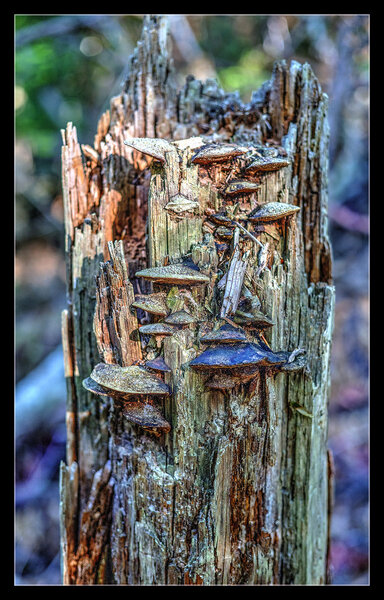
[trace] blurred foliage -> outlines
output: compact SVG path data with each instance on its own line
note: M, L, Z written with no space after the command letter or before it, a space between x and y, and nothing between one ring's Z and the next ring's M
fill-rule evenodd
M169 15L177 86L183 85L185 76L191 73L199 80L215 76L226 91L238 90L243 101L248 102L252 92L270 77L274 62L281 59L309 62L329 98L330 146L329 210L337 301L332 366L332 395L330 405L330 445L335 454L336 480L336 502L334 514L332 555L335 583L365 582L367 569L367 467L368 271L368 134L369 18L362 15ZM119 94L127 73L127 62L141 34L142 15L16 15L15 19L16 239L16 350L17 380L24 378L48 353L60 344L60 312L65 306L64 234L60 160L61 146L60 130L70 121L76 125L80 142L92 145L99 117L109 106L110 97ZM18 446L17 493L19 499L16 537L17 549L17 581L23 583L59 583L58 482L58 462L65 452L65 430L63 424L48 435L37 432Z

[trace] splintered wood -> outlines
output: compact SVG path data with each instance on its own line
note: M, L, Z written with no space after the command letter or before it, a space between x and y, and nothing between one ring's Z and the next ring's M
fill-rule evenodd
M220 316L222 318L235 313L239 302L242 287L245 273L247 266L248 253L241 251L239 247L239 233L236 229L234 236L234 250L231 262L227 273L226 284Z
M124 255L122 241L108 244L111 260L100 265L101 272L96 281L96 306L94 320L94 330L100 354L104 363L116 363L122 366L128 366L142 358L141 348L138 333L138 323L136 315L130 311L130 306L135 301L133 287L129 280Z
M62 155L66 242L68 304L63 314L68 438L66 465L61 465L61 551L64 584L167 585L317 585L325 583L330 511L327 452L327 410L334 297L327 223L327 99L308 64L276 62L271 77L246 105L211 79L201 82L191 78L177 91L168 51L167 16L145 16L141 40L129 62L129 76L122 90L99 121L94 146L79 146L75 127L69 123L64 133ZM99 363L141 368L162 380L159 387L170 392L150 399L126 395L124 403L87 379Z

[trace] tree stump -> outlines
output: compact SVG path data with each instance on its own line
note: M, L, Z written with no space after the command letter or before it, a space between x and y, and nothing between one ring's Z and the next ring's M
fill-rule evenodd
M130 61L129 77L121 94L111 100L111 108L100 119L93 147L80 145L71 122L63 133L62 159L68 290L68 307L63 311L62 326L67 388L67 464L61 464L61 540L63 583L67 584L216 585L255 584L321 584L327 582L331 472L327 455L327 408L334 299L327 222L328 127L326 98L308 64L276 62L271 78L245 105L234 93L224 93L212 79L203 83L189 76L183 88L176 93L169 54L166 16L145 16L142 37ZM152 373L170 392L162 396L124 396L104 386L94 393L82 385L99 363ZM152 324L169 333L150 335L140 328ZM143 417L147 408L155 415L153 423ZM160 375L159 361L169 367Z

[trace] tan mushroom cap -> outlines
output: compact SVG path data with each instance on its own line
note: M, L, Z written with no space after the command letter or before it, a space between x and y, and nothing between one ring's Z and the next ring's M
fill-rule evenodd
M251 212L248 216L248 220L252 222L263 222L274 221L286 217L295 213L299 211L300 207L291 204L280 202L271 202L263 205L259 208Z
M174 265L170 265L159 267L147 268L136 273L136 277L143 277L154 282L170 284L185 284L189 285L207 283L209 282L209 278L197 270L191 268L180 264L176 264Z
M124 144L133 148L156 159L161 161L163 164L165 161L165 154L168 152L176 152L175 147L171 143L164 139L160 138L136 138L135 137L124 140Z
M169 387L160 379L139 366L134 366L122 367L118 365L114 365L99 363L94 368L90 376L95 382L103 387L125 395L169 395Z
M196 322L196 320L194 317L184 310L180 310L173 313L164 319L164 322L171 325L187 325Z
M141 309L146 311L149 313L161 316L166 316L169 312L165 302L165 293L159 293L157 294L143 295L139 295L135 297L135 302L131 303L131 307Z
M171 198L169 202L165 205L164 209L174 212L179 214L184 212L193 211L200 206L198 202L188 199L187 197L180 194L177 194Z
M144 325L139 328L139 333L142 334L158 336L171 336L175 331L173 328L166 324L162 323L154 323L152 324Z

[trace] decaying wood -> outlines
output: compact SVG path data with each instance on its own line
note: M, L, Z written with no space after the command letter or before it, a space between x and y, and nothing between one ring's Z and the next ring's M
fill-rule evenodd
M72 123L63 132L63 185L66 231L68 306L63 315L63 334L68 392L68 464L61 467L61 511L63 579L66 584L98 583L158 585L325 584L329 516L327 444L327 406L334 297L327 225L327 99L308 64L277 62L271 78L244 106L235 94L226 94L212 79L202 83L189 76L183 88L175 93L167 44L166 17L145 17L142 38L130 62L128 82L99 122L94 147L83 147L83 157ZM161 376L172 392L156 405L171 428L159 436L127 420L117 402L105 395L97 396L81 385L100 361L121 366L150 363L161 358L169 368ZM261 367L242 373L211 373L190 368L188 364L205 350L200 338L232 319L240 302L253 300L253 305L274 322L262 334L244 322L241 326L252 349L264 339L274 354L280 352L282 368ZM141 324L164 319L132 308L135 297L153 293L162 298L171 314L184 309L194 319L185 325L169 324L172 334L158 338L138 334ZM229 181L243 179L249 151L260 145L280 148L287 166L273 172L257 171L246 176L256 185L235 196L225 193ZM145 269L181 264L206 276L200 282L155 280L135 275ZM246 218L254 209L272 201L300 206L298 213L276 221L253 226ZM166 139L168 150L159 159L145 153L146 147L123 144L133 138ZM242 148L224 160L212 163L207 149L212 141ZM233 223L223 240L211 215L220 214ZM267 248L265 260L258 253Z

